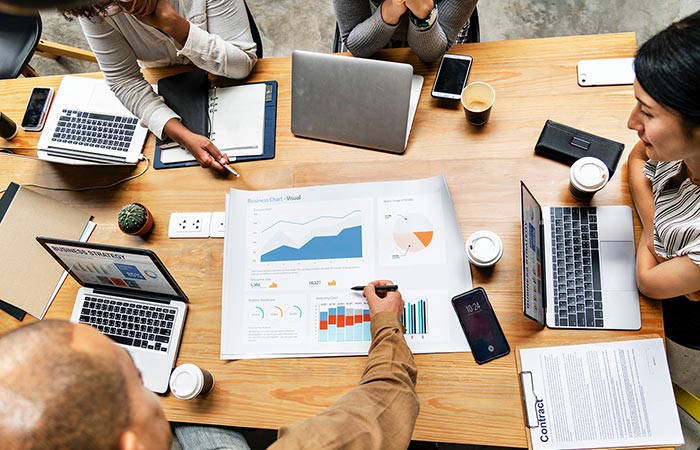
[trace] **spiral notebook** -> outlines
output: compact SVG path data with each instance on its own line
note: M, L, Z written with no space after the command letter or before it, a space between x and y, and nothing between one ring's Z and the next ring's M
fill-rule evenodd
M200 134L209 136L213 143L233 161L244 161L274 158L276 118L276 92L277 83L273 81L207 89L207 74L202 71L192 71L159 80L158 89L168 105L182 117L182 121L189 129ZM172 142L157 140L154 165L155 169L198 165L189 151Z

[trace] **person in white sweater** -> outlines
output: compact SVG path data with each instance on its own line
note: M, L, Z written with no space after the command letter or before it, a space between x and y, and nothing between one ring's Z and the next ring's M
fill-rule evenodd
M207 137L191 132L180 122L180 118L153 90L140 71L141 67L155 67L184 64L192 64L210 73L228 78L241 79L247 77L257 61L256 51L257 47L252 37L244 0L180 0L171 2L167 0L134 0L130 1L109 1L62 11L68 17L78 17L87 40L111 89L125 106L159 138L169 137L190 151L202 167L210 167L222 172L229 160Z

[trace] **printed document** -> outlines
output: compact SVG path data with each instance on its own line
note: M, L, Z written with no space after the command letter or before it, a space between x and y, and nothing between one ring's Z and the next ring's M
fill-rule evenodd
M662 339L655 338L591 344L525 349L520 349L521 380L530 435L533 449L564 449L663 446L677 446L684 443Z
M450 302L452 297L472 287L462 236L444 176L421 180L334 185L266 191L231 190L227 202L223 284L221 358L228 359L367 354L370 342L369 308L361 292L351 291L351 287L379 279L390 279L398 284L406 305L403 315L407 341L414 353L468 351L468 346Z

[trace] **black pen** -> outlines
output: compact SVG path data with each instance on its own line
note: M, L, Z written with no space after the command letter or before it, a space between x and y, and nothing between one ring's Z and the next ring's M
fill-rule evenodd
M398 285L383 285L379 286L375 286L375 291L394 291L398 290ZM355 291L363 291L366 286L353 286L351 289Z

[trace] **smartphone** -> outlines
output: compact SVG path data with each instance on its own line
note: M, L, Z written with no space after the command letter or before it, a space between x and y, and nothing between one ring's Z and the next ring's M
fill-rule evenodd
M43 128L53 95L53 88L49 87L34 87L30 96L21 125L25 131L39 131Z
M460 99L461 93L466 83L472 63L472 57L465 55L445 53L442 57L433 86L431 94L434 98Z
M582 60L577 63L578 84L583 87L633 84L635 78L634 67L634 58L610 58L608 59Z
M510 351L509 345L483 288L479 287L456 296L452 299L452 303L475 359L478 364L482 364L497 358L507 355Z

